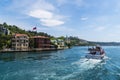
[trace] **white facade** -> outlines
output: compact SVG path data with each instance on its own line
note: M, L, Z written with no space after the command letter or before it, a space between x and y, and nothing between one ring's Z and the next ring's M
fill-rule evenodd
M12 49L15 50L27 50L29 46L29 37L25 34L15 34L12 38Z

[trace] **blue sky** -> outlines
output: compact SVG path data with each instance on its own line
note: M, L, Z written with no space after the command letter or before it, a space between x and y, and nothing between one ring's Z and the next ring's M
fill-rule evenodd
M40 32L45 32L51 35L58 36L67 36L65 35L72 36L77 36L77 37L91 41L105 41L109 42L114 41L120 41L120 1L118 0L0 0L0 23L6 22L9 24L16 25L23 29L28 30L32 30L33 27L37 27L37 31Z

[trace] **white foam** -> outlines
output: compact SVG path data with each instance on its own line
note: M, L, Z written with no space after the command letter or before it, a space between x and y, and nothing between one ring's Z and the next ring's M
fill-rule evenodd
M74 73L70 74L67 75L62 77L63 78L59 80L64 80L68 79L72 77L74 77Z
M34 77L34 80L39 80L39 77Z
M106 60L111 59L107 56L103 56L105 57L102 59Z
M120 76L120 73L117 73L118 76Z
M72 73L62 77L62 80L65 80L73 77L77 75L75 74L81 73L81 71L83 71L94 68L97 64L98 64L103 60L90 59L82 58L84 59L81 59L78 61L72 63L73 66L76 65L78 66L78 71L76 71Z
M72 64L72 65L76 65L80 68L78 69L85 70L92 69L93 68L103 60L92 59L88 59L84 58L85 59L80 59L80 60L73 63Z

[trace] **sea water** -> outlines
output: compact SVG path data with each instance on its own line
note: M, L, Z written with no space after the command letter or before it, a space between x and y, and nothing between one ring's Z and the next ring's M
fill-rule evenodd
M74 47L70 49L63 50L57 51L53 51L35 52L26 52L8 53L0 53L0 80L120 80L120 46L106 46L104 47L103 47L106 53L106 55L103 60L91 59L86 59L85 56L87 53L87 51L88 47Z

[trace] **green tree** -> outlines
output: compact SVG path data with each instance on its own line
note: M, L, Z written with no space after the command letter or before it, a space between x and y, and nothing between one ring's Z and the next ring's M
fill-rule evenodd
M0 49L6 48L10 48L11 46L11 35L8 35L0 34Z

